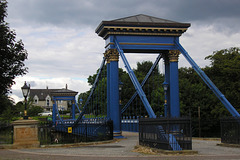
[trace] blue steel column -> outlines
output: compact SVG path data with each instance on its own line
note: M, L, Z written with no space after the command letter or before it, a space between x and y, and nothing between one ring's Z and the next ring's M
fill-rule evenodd
M106 51L104 54L105 59L107 60L107 65L106 63L107 67L107 119L108 119L112 118L110 116L110 62L109 55L109 51Z
M180 53L178 50L170 50L168 56L169 54L169 62L170 68L169 66L170 80L170 86L169 84L170 92L170 117L180 117L180 112L179 95L179 89L178 72L178 57Z
M165 71L165 82L169 84L170 84L170 68L168 54L166 54L164 55ZM166 93L167 107L164 112L165 113L165 117L169 117L170 113L170 90L168 86L168 89Z
M52 117L53 125L56 125L56 100L54 96L53 98L53 104L52 113Z
M119 80L118 65L119 55L116 49L110 49L109 52L110 70L110 95L111 97L109 101L110 105L110 117L113 122L113 133L115 137L120 136L121 136L121 115L119 101Z
M110 119L110 96L111 98L110 93L110 62L107 62L107 118Z

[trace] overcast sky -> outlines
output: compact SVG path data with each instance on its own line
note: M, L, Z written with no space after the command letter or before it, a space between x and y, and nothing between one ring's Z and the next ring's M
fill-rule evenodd
M144 14L148 15L180 22L191 23L191 27L180 38L181 44L200 67L204 67L210 63L203 59L214 51L232 47L239 47L240 37L240 0L118 0L21 0L8 0L8 17L6 20L9 24L11 29L15 30L17 34L17 40L22 39L28 54L28 59L25 64L29 69L28 74L22 77L15 78L16 83L12 88L13 94L11 95L17 102L23 99L22 94L20 89L26 81L31 84L31 88L38 89L48 87L52 89L63 88L67 82L69 89L77 91L80 93L88 90L87 77L95 73L102 60L105 44L104 40L95 33L96 28L102 20L111 20L140 14ZM135 67L137 61L150 60L154 60L156 55L141 55L141 57L136 54L131 55L127 54L131 67ZM181 54L179 62L179 67L189 67L188 63ZM160 70L164 67L161 61ZM124 67L120 60L120 67Z

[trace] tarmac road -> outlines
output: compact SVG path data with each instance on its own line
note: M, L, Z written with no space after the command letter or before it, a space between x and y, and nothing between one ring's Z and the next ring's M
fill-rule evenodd
M67 159L76 160L74 159L82 160L80 159L89 160L130 160L128 159L137 160L163 160L161 159L168 160L203 160L233 160L240 159L240 148L221 147L216 145L220 141L193 140L193 150L196 150L200 153L197 155L151 155L133 152L132 151L134 147L138 142L138 135L135 133L124 133L127 138L120 141L112 143L95 145L74 147L68 148L49 148L27 149L0 149L0 160L47 160L63 160Z

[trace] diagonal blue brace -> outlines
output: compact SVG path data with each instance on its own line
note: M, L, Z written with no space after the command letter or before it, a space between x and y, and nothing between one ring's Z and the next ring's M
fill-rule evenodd
M150 118L156 118L156 116L149 103L143 90L142 89L142 88L134 73L129 64L126 58L122 49L121 49L119 44L115 36L114 38L114 42L117 49L125 65L125 69L126 68L130 78L137 92L145 107L148 113Z
M228 110L232 115L234 117L240 117L240 115L236 110L226 98L214 84L209 78L200 68L189 55L187 52L181 45L178 41L175 41L175 44L178 49L183 55L191 65L193 68L198 74L207 85L213 92L223 104Z
M76 100L74 101L76 105L79 112L80 114L81 112L78 105Z
M156 59L154 63L146 75L144 79L141 83L141 87L143 87L146 82L157 65L162 57L162 56L161 52ZM133 100L137 95L137 92L135 92L131 98L123 108L121 111L121 113L122 115L129 106Z

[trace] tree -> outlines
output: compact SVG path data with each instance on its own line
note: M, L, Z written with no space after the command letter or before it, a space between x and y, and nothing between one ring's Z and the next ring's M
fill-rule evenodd
M27 67L25 67L24 60L27 59L27 52L24 48L23 42L21 40L17 41L16 40L16 35L15 31L11 30L9 27L7 22L5 22L5 18L7 17L7 1L5 0L0 0L0 111L1 119L5 121L9 121L13 120L14 116L15 116L14 109L13 101L8 97L8 93L12 92L11 91L11 86L15 83L14 80L16 76L18 76L23 75L27 73Z
M161 116L163 116L164 112L163 108L164 100L164 93L163 89L162 84L164 81L164 77L159 71L158 66L156 66L156 67L151 74L151 75L143 87L143 91L144 91L149 102L153 110L158 117ZM145 77L152 66L154 64L150 61L145 61L141 62L137 62L137 68L133 70L140 84L142 82ZM145 116L147 115L145 107L142 105L141 109L142 111L141 112L145 114L141 116ZM141 105L142 103L138 95L137 97L139 102L137 102Z
M0 109L0 121L3 122L10 122L14 116L12 112L12 108L14 107L13 102L5 95L0 95L0 104L1 108L4 107L4 110Z
M7 17L7 1L5 0L0 0L0 64L0 93L1 95L9 93L12 85L15 83L13 79L17 76L23 75L27 73L27 67L25 67L24 60L27 59L27 52L24 48L24 44L21 40L17 41L16 40L16 35L15 31L11 30L8 25L9 24L5 22L5 18Z
M156 68L152 74L151 78L148 80L143 88L147 92L146 95L153 109L156 113L159 116L163 114L163 105L160 108L160 104L164 104L163 103L164 99L163 92L162 83L164 80L163 76L159 72L158 67L156 67ZM121 102L123 108L126 103L127 103L136 90L135 89L126 71L125 71L121 68L119 68L119 79L123 84L123 88L120 94ZM98 82L98 85L96 85L95 92L98 95L93 95L94 99L90 102L94 101L95 106L94 107L98 108L106 105L107 104L103 104L104 99L106 102L106 96L100 96L101 101L99 101L99 95L106 95L107 84L106 75L106 67L105 65ZM137 64L137 68L133 69L139 82L141 83L146 75L153 64L151 61L143 61L142 63L138 62ZM135 99L130 108L127 112L131 112L132 115L134 113L133 112L138 114L142 113L142 115L146 113L146 111L139 97L140 96L136 96L137 100ZM81 97L83 100L83 107L84 105L86 100L90 92L91 91L86 91L88 92L82 93L78 96L78 102ZM88 83L92 86L95 80L97 74L92 75L88 76ZM90 108L95 111L95 108ZM137 106L141 104L141 107ZM97 93L100 92L101 94Z
M240 111L239 105L240 97L240 80L239 82L240 76L240 48L234 47L233 48L225 49L218 51L214 52L213 55L208 56L205 58L211 60L211 66L206 68L206 72L219 89L226 97L234 107L238 107L238 111Z
M179 71L180 110L182 116L191 116L193 132L194 137L198 135L198 109L200 109L201 117L201 126L202 136L206 137L213 136L220 136L220 118L226 116L231 116L224 106L194 70L193 68L180 68ZM240 112L239 102L240 98L240 48L231 48L213 52L212 55L205 57L211 61L211 65L202 69L209 77L235 108ZM143 89L150 104L156 115L163 115L163 111L164 97L162 85L164 79L163 75L159 73L158 69L155 69L150 78L146 83ZM119 69L119 78L124 84L121 95L121 100L124 107L135 91L131 81L127 73L121 69ZM140 83L141 83L153 62L145 61L137 63L137 68L133 70ZM138 100L135 100L127 110L127 116L135 114L147 115L147 114L138 96ZM96 78L96 74L89 77L88 81L91 86ZM98 81L101 83L105 83L105 91L106 89L106 79L103 78ZM89 93L89 91L80 95L84 99ZM106 75L106 67L103 74ZM95 90L100 90L97 86ZM97 106L101 106L99 101Z
M219 118L217 121L215 116L211 112L217 103L218 99L216 97L201 79L198 75L194 70L193 68L180 68L179 71L179 82L180 106L181 116L185 117L183 116L191 117L191 122L193 136L198 136L199 130L199 122L198 111L200 108L201 120L201 136L215 136L209 134L213 133L216 135L215 133L216 131L220 133L219 130L221 128L215 129L219 122Z
M193 134L197 135L198 129L198 107L200 107L201 113L201 122L202 136L215 136L220 135L220 118L226 116L230 116L230 114L225 107L207 86L200 78L197 74L192 68L179 68L179 79L180 97L181 111L181 115L187 115L191 114L192 123L192 127L196 129L193 130ZM240 111L239 105L240 97L239 93L240 91L240 49L238 48L230 48L217 51L213 52L213 54L206 57L205 59L209 59L211 61L211 65L207 67L203 68L204 71L218 88L226 97L235 108Z
M28 109L27 113L28 111L28 116L37 116L39 112L40 113L44 111L44 109L40 106L32 106L29 108Z

